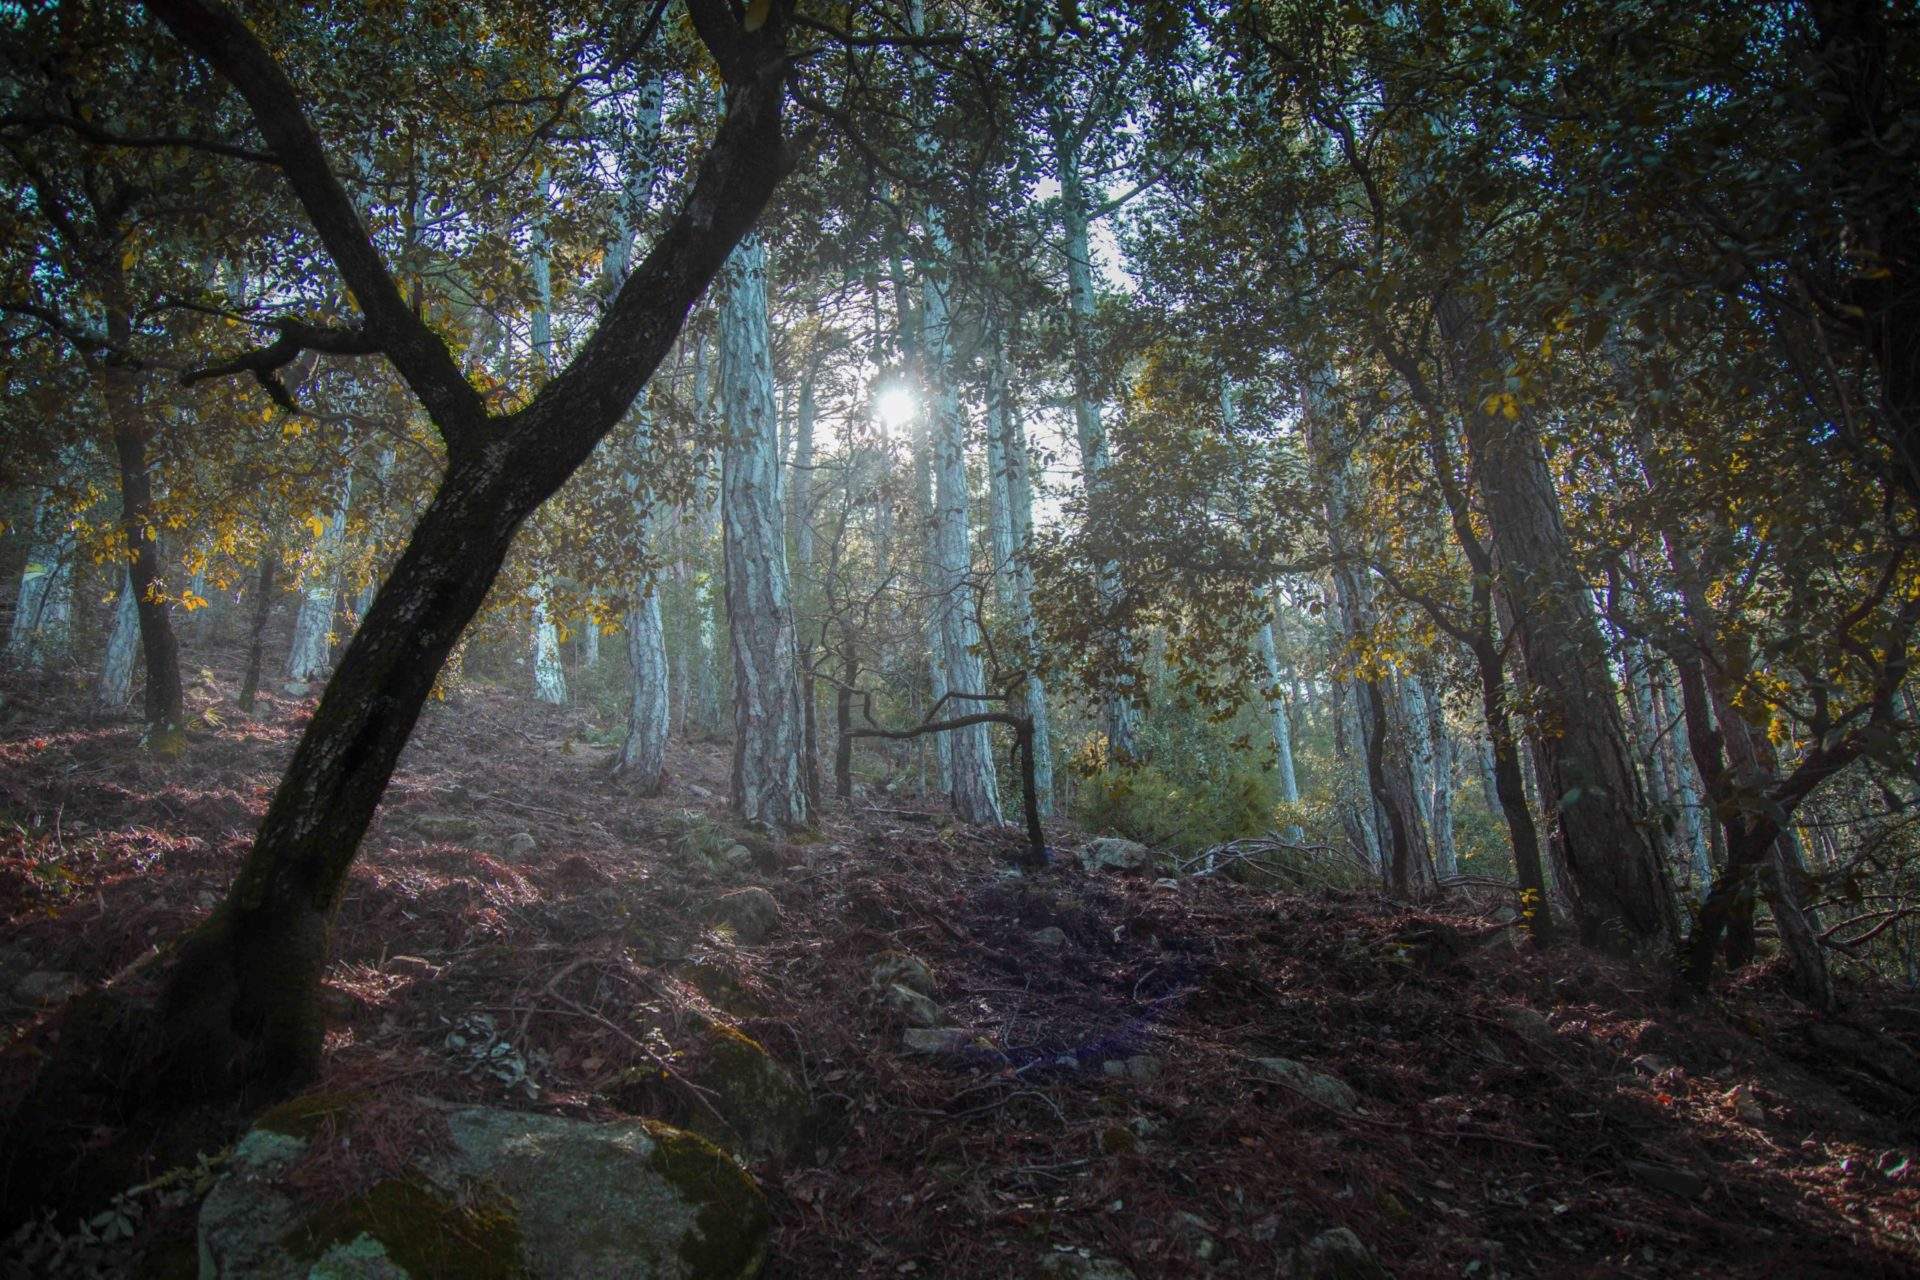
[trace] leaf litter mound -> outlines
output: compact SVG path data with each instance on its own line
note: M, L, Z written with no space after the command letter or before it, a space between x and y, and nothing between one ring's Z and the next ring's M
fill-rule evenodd
M355 1107L322 1106L301 1188L316 1199L354 1195L433 1141L420 1099L474 1101L596 1119L636 1112L724 1126L699 1045L707 1027L735 1026L789 1070L813 1104L800 1140L752 1164L774 1210L770 1275L996 1277L1109 1258L1144 1276L1287 1274L1294 1250L1333 1227L1350 1228L1392 1275L1909 1275L1920 1266L1920 1121L1911 1084L1835 1054L1847 1035L1920 1043L1920 1002L1907 992L1851 990L1846 1024L1820 1024L1794 1005L1765 966L1747 971L1707 1008L1675 1010L1656 973L1568 948L1541 956L1473 904L1419 911L1368 894L1274 893L1215 878L1087 875L1064 856L1040 873L1009 874L1019 836L953 826L935 807L830 809L814 834L771 842L730 825L723 745L676 742L666 796L635 799L610 771L610 733L590 716L482 689L427 711L356 863L334 936L326 1070L307 1097L374 1100ZM311 702L267 697L255 719L230 711L236 671L195 683L196 729L177 758L148 756L128 720L90 711L57 681L8 678L0 733L0 1087L15 1097L62 1032L59 1008L19 994L34 973L140 988L155 946L206 915L232 877ZM69 1170L44 1172L61 1221L226 1147L247 1117L202 1112L135 1133L89 1117ZM909 1052L902 1012L873 986L875 964L891 952L914 955L930 969L944 1052ZM135 1273L164 1274L191 1246L192 1198L173 1196L113 1255ZM772 935L755 946L707 923L722 893L762 885L781 908ZM1258 1063L1279 1057L1347 1085L1354 1097L1296 1091ZM1085 837L1061 822L1049 834L1063 851Z

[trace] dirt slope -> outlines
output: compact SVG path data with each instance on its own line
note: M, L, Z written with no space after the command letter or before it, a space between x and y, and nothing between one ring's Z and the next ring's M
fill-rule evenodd
M323 1091L370 1090L390 1104L355 1149L315 1176L345 1186L407 1147L406 1097L476 1098L592 1117L634 1108L681 1116L700 1104L698 1032L714 1020L737 1026L788 1068L813 1098L817 1117L796 1147L754 1164L775 1209L773 1276L1007 1276L1112 1258L1144 1276L1281 1274L1294 1249L1332 1227L1349 1227L1393 1275L1907 1275L1920 1266L1920 1175L1911 1084L1839 1058L1846 1045L1883 1033L1914 1045L1920 1001L1856 992L1848 1022L1812 1025L1756 970L1711 1009L1674 1011L1651 975L1573 951L1541 957L1472 912L1409 911L1374 898L1269 893L1218 880L1082 873L1067 855L1039 875L1009 875L1014 836L970 832L897 801L826 816L816 837L771 843L726 826L724 747L679 744L667 797L642 802L622 793L590 718L485 690L430 709L368 841L340 916L328 993L335 1021ZM143 756L126 720L70 710L80 700L53 681L0 683L0 1089L12 1097L59 1033L58 1013L21 995L21 983L144 981L143 955L209 910L242 854L307 703L281 696L250 721L231 709L231 679L209 672L190 697L203 719L179 759ZM95 1197L226 1145L237 1116L202 1116L165 1134L75 1133L79 1185ZM870 988L876 959L891 951L923 959L953 1053L906 1052L901 1019ZM719 895L747 884L767 888L781 913L768 939L752 947L706 924ZM181 1261L191 1202L155 1212L124 1258L160 1273ZM1274 1079L1261 1059L1286 1058L1351 1088L1310 1098ZM464 1020L504 1053L483 1063L447 1041ZM1052 833L1063 852L1086 837L1062 825Z

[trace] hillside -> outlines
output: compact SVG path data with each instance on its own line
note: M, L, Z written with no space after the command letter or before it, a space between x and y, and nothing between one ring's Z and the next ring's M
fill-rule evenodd
M348 1199L432 1144L429 1098L596 1119L660 1115L746 1152L772 1213L767 1276L1265 1275L1901 1275L1920 1267L1914 1059L1920 1003L1852 991L1846 1018L1810 1022L1764 968L1749 971L1709 1009L1675 1010L1654 976L1571 949L1533 954L1509 924L1465 905L1414 910L1368 894L1273 892L1211 876L1082 869L1086 832L1055 824L1053 866L1025 876L1008 869L1017 838L969 831L897 798L828 814L807 838L772 843L728 824L724 745L675 743L666 796L639 801L623 793L592 718L483 688L429 709L365 847L340 916L326 992L333 1031L308 1111L323 1117L299 1183L315 1201ZM60 1033L65 991L106 983L137 991L150 949L207 913L229 881L309 702L278 693L253 720L229 712L232 672L220 666L189 691L198 726L177 759L152 758L126 720L54 710L76 701L51 683L7 683L0 735L0 912L4 912L5 1092L14 1097ZM203 1111L136 1133L74 1115L70 1169L31 1171L73 1211L227 1149L244 1117ZM208 1178L179 1175L142 1194L135 1236L92 1251L109 1273L192 1274L193 1213ZM14 1240L22 1275L51 1267L54 1232ZM715 1029L736 1028L778 1065L728 1058L741 1041Z

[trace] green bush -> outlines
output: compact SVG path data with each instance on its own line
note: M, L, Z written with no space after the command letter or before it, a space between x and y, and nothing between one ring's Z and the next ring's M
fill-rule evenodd
M1230 767L1209 778L1178 780L1156 763L1126 768L1107 767L1094 772L1081 783L1075 801L1075 817L1088 828L1115 833L1157 847L1191 853L1231 839L1263 833L1273 827L1275 800L1272 776L1253 766Z

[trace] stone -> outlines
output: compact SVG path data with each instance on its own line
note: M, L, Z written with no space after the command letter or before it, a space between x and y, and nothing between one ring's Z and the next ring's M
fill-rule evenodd
M1189 1253L1199 1262L1211 1262L1218 1254L1219 1246L1210 1223L1198 1214L1181 1210L1173 1215L1173 1222Z
M1290 1273L1301 1280L1389 1280L1389 1274L1355 1233L1350 1228L1340 1227L1321 1232L1293 1253Z
M286 681L281 686L282 692L291 697L302 698L307 697L311 690L311 683L303 681Z
M1065 931L1057 926L1049 926L1034 931L1029 936L1029 941L1036 946L1054 949L1065 947L1068 941Z
M906 951L889 950L876 957L871 974L871 983L877 990L899 984L925 995L931 996L935 988L934 974L928 965L918 957Z
M1650 1078L1658 1077L1673 1068L1673 1063L1657 1054L1645 1053L1634 1058L1631 1063L1637 1073Z
M505 857L512 861L522 862L533 856L538 851L538 843L530 832L522 831L513 834L506 842L503 850Z
M716 901L709 914L710 921L718 928L731 932L737 941L746 945L756 945L764 941L777 927L782 913L772 894L764 888L754 886L735 890L723 895Z
M1155 860L1153 850L1139 842L1117 837L1103 837L1094 839L1080 849L1077 856L1081 867L1084 871L1108 870L1128 872L1147 870Z
M958 1053L975 1046L975 1036L965 1028L939 1027L909 1027L903 1032L902 1041L903 1047L909 1052L929 1054Z
M1304 1097L1344 1114L1354 1114L1358 1108L1358 1096L1352 1088L1336 1078L1313 1071L1297 1061L1275 1057L1251 1058L1248 1064L1265 1077L1283 1085Z
M1726 1106L1744 1123L1751 1125L1761 1125L1767 1118L1764 1109L1756 1097L1752 1088L1746 1085L1739 1085L1728 1092L1724 1099Z
M438 1274L488 1278L526 1275L543 1280L612 1275L662 1280L744 1280L758 1272L768 1247L768 1213L759 1187L727 1154L695 1135L651 1121L603 1123L488 1108L444 1106L448 1144L436 1153L345 1201L315 1207L282 1179L307 1150L309 1139L259 1126L242 1139L199 1211L198 1244L202 1275L259 1277L263 1280L351 1277L357 1280L418 1280Z
M755 861L755 854L746 844L736 842L729 845L718 855L717 862L721 868L736 871L741 871L751 867Z
M878 998L881 1007L897 1015L910 1025L920 1027L934 1027L940 1023L942 1015L940 1007L929 997L903 984L895 983L882 990Z
M1102 1065L1103 1074L1109 1077L1127 1079L1145 1083L1158 1078L1164 1068L1161 1060L1155 1056L1141 1054L1122 1058L1109 1058Z
M1163 877L1155 880L1152 885L1157 889L1173 890L1177 891L1180 887L1180 882L1177 878L1169 877Z
M53 1004L62 1003L85 990L87 984L70 972L41 970L28 973L14 985L13 994L20 1001L32 1004Z
M808 1094L785 1067L773 1059L760 1044L734 1027L712 1022L702 1032L699 1062L692 1082L709 1092L712 1110L695 1103L687 1105L677 1118L688 1129L752 1160L784 1155L796 1151L811 1127L812 1109Z

